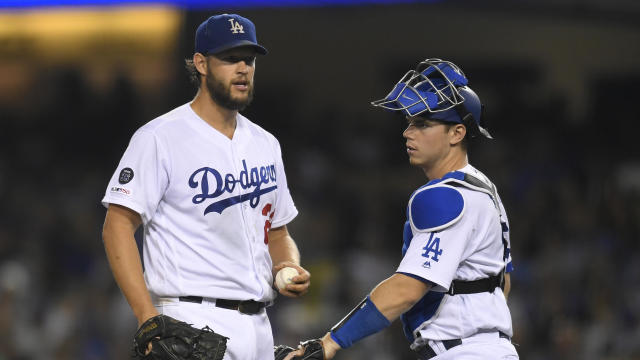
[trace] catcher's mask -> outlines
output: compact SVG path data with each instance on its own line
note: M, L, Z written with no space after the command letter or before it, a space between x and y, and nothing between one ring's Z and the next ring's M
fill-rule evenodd
M394 111L400 111L408 116L419 116L439 121L464 124L470 133L471 137L475 137L479 133L488 138L493 138L483 126L483 107L479 98L472 89L467 86L468 81L461 69L451 62L433 58L420 62L416 69L407 72L384 99L377 100L370 103L374 106Z

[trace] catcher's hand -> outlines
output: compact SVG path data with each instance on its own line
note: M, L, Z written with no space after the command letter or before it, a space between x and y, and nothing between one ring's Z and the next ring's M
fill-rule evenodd
M134 337L134 348L136 356L145 360L222 360L226 350L226 343L228 338L214 332L207 326L202 329L197 329L186 323L165 315L158 315L151 318L141 325ZM151 351L147 349L151 342Z
M295 349L291 347L284 345L277 345L279 346L274 346L274 356L275 360L282 360L291 352L295 351Z
M287 357L287 360L325 360L325 355L322 340L320 339L314 339L301 342L297 350L295 350L294 354L291 354L292 356Z

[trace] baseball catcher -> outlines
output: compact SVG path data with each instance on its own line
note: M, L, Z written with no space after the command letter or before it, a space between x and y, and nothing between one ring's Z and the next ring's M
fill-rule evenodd
M507 298L510 288L510 273L513 269L508 219L496 186L479 170L468 162L469 139L493 138L484 125L483 106L478 95L468 86L468 79L458 66L449 61L434 58L424 60L414 69L408 71L385 98L371 103L375 106L402 114L408 127L403 131L409 163L422 170L426 177L425 184L414 191L407 204L407 219L403 227L402 260L394 273L380 283L344 318L320 339L302 343L298 349L285 355L284 360L296 359L331 360L338 350L348 348L358 341L388 328L393 321L400 319L410 348L419 360L496 359L518 359L517 351L511 342L513 328Z
M228 338L214 332L207 326L202 329L198 329L186 323L165 315L159 315L151 318L141 325L134 337L134 345L135 357L146 360L222 360L226 350L226 343ZM149 344L152 345L149 351Z
M289 353L296 351L299 353L303 351L302 355L296 356L291 357L290 359L295 360L325 360L324 350L321 339L314 339L312 340L308 340L300 343L300 346L298 350L292 348L284 345L280 345L274 348L274 354L275 360L282 360L286 358Z

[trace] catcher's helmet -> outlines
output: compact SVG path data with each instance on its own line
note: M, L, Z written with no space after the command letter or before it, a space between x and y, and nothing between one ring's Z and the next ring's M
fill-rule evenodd
M492 138L488 131L483 127L483 107L479 98L472 89L467 86L468 81L461 69L451 62L433 58L422 61L415 70L410 70L405 74L384 99L373 101L372 105L394 111L400 111L409 116L421 116L431 119L447 122L464 124L469 130L472 137L478 132L488 138Z

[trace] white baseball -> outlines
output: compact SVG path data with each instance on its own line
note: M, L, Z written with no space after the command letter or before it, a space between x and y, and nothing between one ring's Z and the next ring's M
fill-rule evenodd
M297 269L290 267L286 267L280 270L279 270L277 274L276 275L276 280L275 278L276 286L281 290L285 288L287 284L291 284L292 282L292 278L298 275L298 273Z

